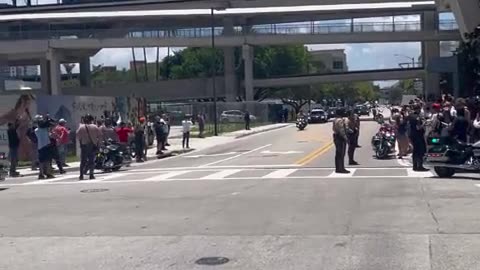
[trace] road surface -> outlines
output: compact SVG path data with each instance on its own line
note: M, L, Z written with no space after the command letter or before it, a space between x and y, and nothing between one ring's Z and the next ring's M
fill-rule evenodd
M334 174L331 123L308 126L307 130L299 132L293 126L236 140L231 143L163 160L157 160L117 173L101 175L94 181L78 181L73 173L50 181L37 181L33 176L10 180L1 185L0 198L0 251L4 259L0 261L0 269L49 269L273 269L356 269L374 270L399 269L425 270L430 269L480 269L480 218L478 214L480 191L475 178L438 179L427 173L414 173L404 161L375 159L369 143L378 126L375 122L362 122L360 144L356 158L360 165L351 168L351 175ZM212 263L225 263L217 266L203 266L203 257L224 257L229 259L205 260Z

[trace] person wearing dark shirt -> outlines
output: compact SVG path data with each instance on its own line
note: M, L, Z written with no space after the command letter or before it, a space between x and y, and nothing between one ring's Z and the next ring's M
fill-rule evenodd
M245 126L245 130L250 130L250 120L251 122L250 115L250 114L247 110L244 115Z
M135 144L136 160L138 162L144 162L144 151L146 146L145 143L145 119L146 118L142 117L139 119L139 123L136 126L134 132L134 140Z
M20 144L20 140L18 135L17 132L17 125L12 123L8 123L8 129L7 133L8 139L9 152L10 166L10 177L18 177L19 173L16 171L18 163L18 153Z
M451 134L453 138L461 142L466 143L467 141L467 136L470 124L469 123L465 116L465 109L458 109L457 111L457 115L454 120L451 126Z
M31 169L33 170L37 170L39 166L38 155L38 151L37 146L38 140L35 133L35 129L37 128L37 122L35 121L33 125L27 129L26 135L29 140L30 140L31 146L31 152L30 156L31 160Z
M414 108L414 112L410 115L408 119L409 137L413 147L412 159L413 163L413 171L427 171L429 170L423 167L423 159L426 152L426 144L424 136L425 132L422 119L420 118L420 114L421 108L417 104Z

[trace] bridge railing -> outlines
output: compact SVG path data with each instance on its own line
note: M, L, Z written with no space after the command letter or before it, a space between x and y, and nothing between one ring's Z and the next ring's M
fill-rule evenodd
M22 31L20 30L4 32L0 32L0 40L50 39L109 38L169 38L173 37L184 38L198 38L211 37L212 33L210 28L205 27L201 28L165 29L127 28L99 29L85 29L51 30ZM421 22L417 21L411 22L406 21L404 22L370 22L336 23L313 22L284 24L255 25L251 29L251 34L266 35L286 35L309 34L361 33L382 32L408 32L421 31L422 27ZM439 30L446 31L454 30L458 29L458 25L453 21L441 21L439 24ZM224 36L239 35L243 35L242 27L235 27L233 33ZM225 35L223 27L215 27L214 32L215 36Z

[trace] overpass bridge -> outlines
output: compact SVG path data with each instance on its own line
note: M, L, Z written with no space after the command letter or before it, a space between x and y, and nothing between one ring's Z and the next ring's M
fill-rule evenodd
M94 87L64 87L61 92L66 95L82 95L105 96L118 96L155 98L167 101L173 101L189 99L209 99L213 98L212 85L212 78L190 78L192 79L168 80L153 82L125 83L116 83L101 85ZM423 79L426 73L423 68L410 68L408 69L392 69L376 70L356 71L337 73L312 74L294 75L260 79L253 79L253 88L274 88L289 87L305 85L338 82L392 80L407 79L414 78ZM228 93L225 87L225 77L216 77L216 83L217 87L216 90L218 98L227 98ZM35 89L33 93L48 93L46 89ZM242 92L236 92L235 96L244 98ZM16 91L8 91L11 93L19 93ZM71 77L78 78L78 74ZM244 81L239 83L244 86ZM34 83L28 84L33 87ZM41 87L38 83L37 87Z
M216 45L224 50L225 62L225 79L222 85L226 90L227 99L232 101L238 92L235 82L233 47L242 46L245 80L245 95L247 100L253 99L253 47L268 45L351 43L384 42L405 42L418 41L423 43L423 58L426 63L430 58L439 56L439 40L460 40L460 35L453 21L438 21L438 14L432 4L397 8L365 8L358 10L327 11L323 10L291 12L229 14L228 11L216 15L213 21ZM128 16L111 18L91 17L78 18L52 17L29 20L4 20L10 15L0 16L0 20L5 22L0 29L0 49L2 56L0 60L9 63L15 63L33 61L40 64L42 72L42 89L49 89L50 94L60 94L64 93L59 83L61 75L59 64L71 60L77 51L84 54L93 53L103 48L146 47L168 46L173 47L211 47L211 18L208 13L192 16ZM167 4L166 2L139 0L119 3L83 4L67 6L27 7L23 9L5 9L0 11L14 15L19 12L42 8L47 12L64 9L88 7L102 12L104 8L116 10L146 7L154 9L154 5ZM355 19L384 15L397 16L402 14L407 15L419 14L422 20L413 22L360 22ZM292 5L291 1L249 0L232 0L228 2L228 8L246 6L251 7L266 4L271 6ZM80 57L78 61L80 65L82 86L89 88L89 57ZM212 3L225 5L225 1L188 1L188 4L194 3L212 7ZM333 3L331 0L300 0L296 5L308 3L315 4ZM430 89L436 89L435 85L436 77L424 76ZM341 0L334 3L375 3L386 1L368 1ZM345 22L335 23L324 21L340 17ZM170 2L169 5L178 6L179 2Z

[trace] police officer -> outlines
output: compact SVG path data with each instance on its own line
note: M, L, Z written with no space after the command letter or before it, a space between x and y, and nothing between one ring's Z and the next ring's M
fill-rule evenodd
M413 171L427 171L429 170L423 167L423 159L426 152L426 143L424 138L425 130L423 123L423 121L420 116L421 108L419 104L414 105L414 109L413 113L409 115L408 122L409 133L409 137L413 147L412 159L413 163Z
M336 150L335 155L335 163L336 173L342 173L346 174L351 173L345 169L345 163L344 163L346 151L347 141L348 141L347 132L348 120L344 118L346 111L340 108L336 110L336 117L333 122L333 138Z
M349 165L360 165L354 159L354 154L355 150L357 147L358 143L359 125L359 121L357 121L358 116L352 111L349 111L349 116L348 121L347 132L348 142L347 140L348 147L348 151Z

